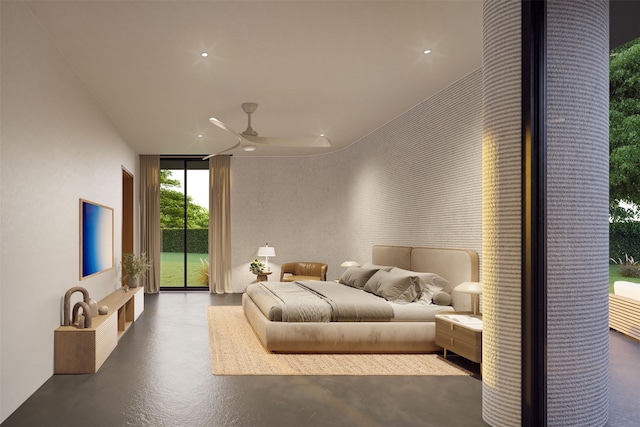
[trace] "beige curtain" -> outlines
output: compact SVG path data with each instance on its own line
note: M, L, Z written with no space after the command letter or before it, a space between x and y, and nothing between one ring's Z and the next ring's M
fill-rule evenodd
M160 159L158 155L140 155L140 204L141 252L146 253L152 266L143 280L145 291L147 293L158 293L160 286L160 263L161 243L160 220Z
M221 156L210 157L209 164L210 177L209 236L209 257L210 261L209 274L209 287L210 293L231 293L231 253L230 218L230 156Z

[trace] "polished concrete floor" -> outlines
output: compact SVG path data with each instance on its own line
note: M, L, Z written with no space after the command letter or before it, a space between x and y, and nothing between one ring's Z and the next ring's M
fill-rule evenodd
M145 312L122 338L118 346L98 372L93 375L54 375L4 422L2 426L196 426L303 426L307 427L320 426L434 426L486 426L481 417L482 382L472 377L428 377L270 376L213 376L211 370L205 308L209 305L240 304L239 295L210 295L206 293L172 293L146 296ZM612 360L610 426L635 426L640 418L637 384L639 379L640 345L612 331L610 336Z

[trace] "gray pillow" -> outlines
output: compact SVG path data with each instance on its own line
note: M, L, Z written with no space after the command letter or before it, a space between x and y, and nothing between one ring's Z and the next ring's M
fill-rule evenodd
M359 289L363 289L365 285L369 278L375 274L379 270L373 269L367 269L354 267L350 267L343 273L339 280L339 283L352 287Z
M364 290L377 295L378 294L378 290L382 281L390 276L390 272L383 270L379 270L369 278L364 287Z
M389 271L395 267L391 266L388 266L372 264L371 262L367 262L363 267L362 265L363 268L374 269L383 270L388 272Z
M439 291L432 295L432 300L434 304L442 306L447 306L451 304L452 299L451 295L445 292Z
M406 304L412 302L418 298L422 291L425 285L417 276L396 276L390 275L381 280L376 295L384 298L389 301L402 304Z
M390 271L390 274L398 276L414 276L420 278L428 287L429 291L433 294L438 291L442 290L446 290L446 288L449 283L447 280L438 275L434 273L426 272L418 272L406 270L395 267Z

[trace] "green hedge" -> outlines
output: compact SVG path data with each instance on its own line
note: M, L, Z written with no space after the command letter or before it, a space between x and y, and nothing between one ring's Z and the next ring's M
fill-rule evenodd
M168 229L164 228L161 229L162 237L162 252L184 252L184 229ZM208 229L199 229L187 229L187 253L208 253Z
M625 259L625 254L632 256L635 260L640 261L640 221L630 221L628 222L618 222L610 223L609 246L610 257L616 260L620 259L624 261Z
M609 249L611 258L624 260L626 254L633 257L636 260L640 260L640 221L631 221L629 222L616 222L610 224L610 235L609 233L610 244ZM183 241L184 229L162 229L162 252L184 252ZM188 253L208 253L208 229L187 229Z

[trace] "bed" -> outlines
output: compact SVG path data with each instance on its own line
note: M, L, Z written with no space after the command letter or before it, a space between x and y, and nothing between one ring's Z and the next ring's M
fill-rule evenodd
M450 294L450 305L444 305L420 303L388 302L372 293L360 288L333 282L300 282L278 293L285 284L276 282L250 284L242 298L243 311L254 331L266 349L273 352L292 353L428 353L442 350L435 343L435 313L445 311L470 311L470 296L452 291L459 283L479 280L479 262L477 253L471 250L375 245L372 249L372 261L362 267L361 276L365 270L385 270L390 273L372 273L388 278L391 271L404 270L412 272L431 273L435 276L446 280L445 284L435 281L438 286L430 291L431 300L437 294L441 304L445 293ZM364 298L381 300L372 311L365 311L357 300L357 293L364 294ZM411 290L403 292L400 298L408 298L425 285L422 279L419 285L411 278ZM335 306L324 297L325 292L345 301L344 305ZM321 302L309 306L300 301L316 298L305 293L320 294ZM289 312L289 305L300 306L298 311ZM331 318L336 311L342 313L340 318ZM364 284L371 285L373 274Z

